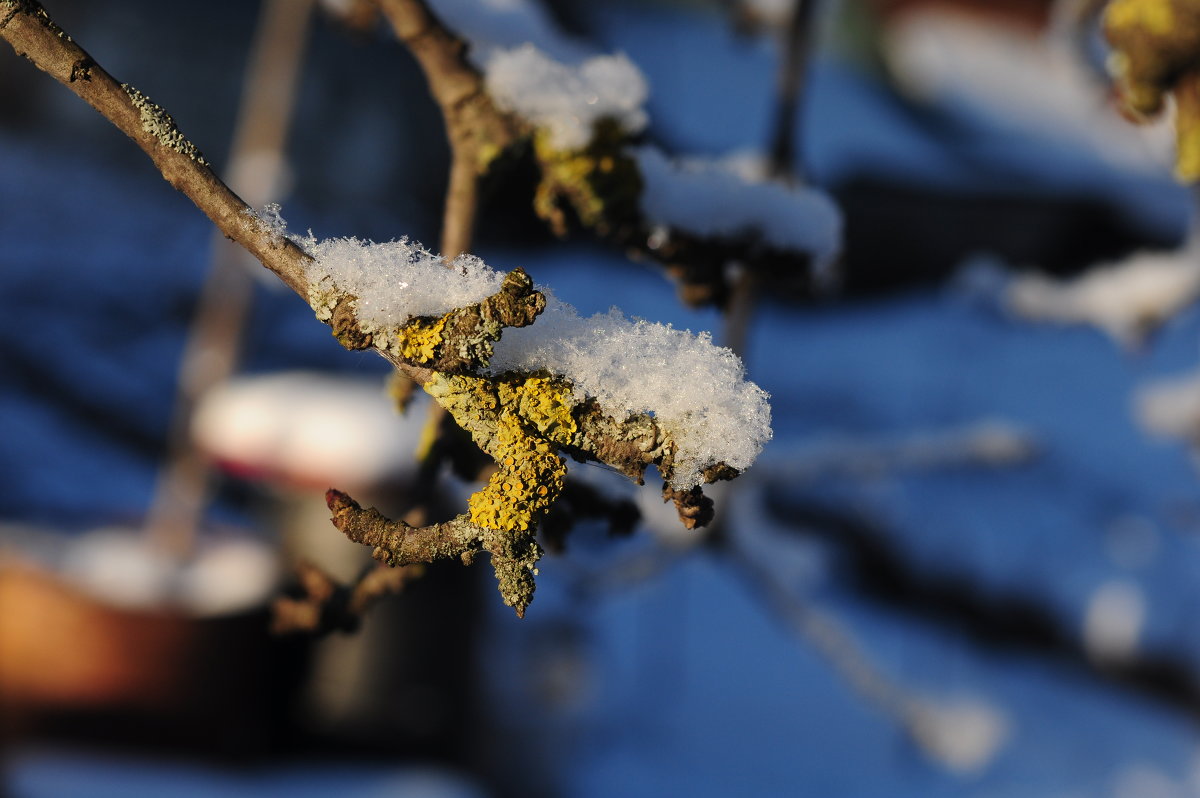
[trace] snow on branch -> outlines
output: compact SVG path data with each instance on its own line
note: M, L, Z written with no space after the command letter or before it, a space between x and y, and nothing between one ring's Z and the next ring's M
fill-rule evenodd
M480 71L468 58L463 41L443 27L422 0L380 0L399 37L413 48L445 118L457 164L460 159L459 141L467 141L481 172L520 141L529 141L541 177L534 196L534 211L561 236L575 223L633 252L662 262L680 282L683 298L693 304L723 304L728 294L725 269L733 261L750 270L768 272L776 282L810 283L809 268L831 263L840 248L842 221L838 209L823 192L735 175L721 163L673 162L654 150L633 146L647 123L647 83L637 67L623 55L598 55L561 63L531 42L507 49L491 47ZM472 106L488 124L463 125L459 108L445 90L445 64L464 86L469 84ZM440 31L435 35L413 36L415 29ZM479 134L480 130L502 131L496 135Z
M647 467L657 467L687 526L702 522L711 513L698 485L733 477L752 463L771 431L766 393L745 380L740 360L707 339L646 322L627 320L616 311L586 320L538 287L519 269L503 276L469 255L448 262L405 240L379 244L346 239L289 238L276 207L256 215L216 175L163 109L114 79L68 37L34 0L0 0L0 37L82 97L142 147L169 182L193 200L226 235L246 247L309 303L347 349L373 348L434 397L498 466L487 485L470 498L468 512L446 523L420 528L389 520L333 489L327 494L335 525L352 539L374 547L376 557L394 566L451 557L470 561L480 550L489 552L504 601L522 615L531 600L540 548L535 538L536 526L563 489L565 456L604 463L640 483ZM437 64L448 54L436 49L455 40L441 36L428 15L404 31ZM438 89L461 106L480 99L469 71L457 70ZM546 313L537 333L514 336Z
M643 106L649 95L648 84L639 69L623 54L597 56L588 58L575 67L558 62L528 42L512 49L494 52L485 67L487 90L499 107L516 115L546 133L551 147L560 150L577 150L585 148L593 137L597 123L605 119L612 120L628 135L638 134L645 128L648 118Z
M1139 252L1118 263L1098 266L1079 276L1066 280L1059 280L1039 274L1028 274L1014 278L1005 291L1004 302L1012 312L1027 319L1068 324L1091 324L1105 331L1124 346L1135 348L1172 317L1194 303L1200 295L1200 246L1193 242L1179 250L1168 252Z
M641 197L642 216L650 225L668 230L678 230L703 238L740 239L783 254L790 251L808 253L817 266L828 265L837 255L841 247L842 217L837 205L823 192L815 189L765 180L746 173L737 160L671 159L653 147L640 147L634 151L644 185Z

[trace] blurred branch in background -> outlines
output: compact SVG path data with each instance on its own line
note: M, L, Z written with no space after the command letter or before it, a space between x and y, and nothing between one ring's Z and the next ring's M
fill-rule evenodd
M409 565L394 568L383 564L374 565L365 570L357 580L347 585L340 584L318 566L309 562L300 562L296 569L302 595L277 598L272 607L272 633L287 634L301 632L319 636L334 632L354 632L358 630L366 613L375 603L388 596L400 593L409 581L423 575L424 565Z
M145 528L158 545L177 556L186 556L192 548L207 499L211 468L192 441L193 416L199 397L235 373L258 266L243 248L228 241L221 231L213 231L211 264L197 303L180 366L176 400L168 437L168 450L156 494L148 510ZM244 80L225 181L253 208L261 208L278 198L289 178L286 157L287 132L291 124L314 0L268 0L263 4Z

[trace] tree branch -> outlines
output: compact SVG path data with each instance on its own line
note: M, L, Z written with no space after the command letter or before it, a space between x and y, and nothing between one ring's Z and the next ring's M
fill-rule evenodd
M292 289L304 297L307 289L304 263L309 257L293 243L270 232L251 209L218 178L196 147L179 131L170 115L128 84L120 84L64 32L35 0L3 0L0 4L0 36L38 68L55 78L130 137L149 156L165 179L194 203L224 234L248 250Z
M380 9L397 35L416 59L426 78L430 91L442 114L452 152L452 160L443 217L441 252L448 259L470 250L478 198L478 180L493 158L510 147L518 136L518 126L515 120L497 109L485 89L483 77L466 58L467 43L444 26L422 0L378 0Z
M424 574L424 566L418 564L395 568L380 564L370 568L350 585L339 584L327 573L312 563L302 562L296 568L301 596L277 598L272 607L272 634L304 633L323 635L336 631L351 632L356 630L368 610L383 598L401 592L409 582Z
M504 327L528 326L545 307L545 298L520 269L507 276L500 291L479 303L457 308L439 318L419 317L367 332L358 321L355 297L323 281L310 286L308 274L319 272L312 257L261 218L224 184L164 110L126 84L119 84L57 26L35 0L0 0L0 37L83 99L129 136L148 154L165 178L198 206L222 232L251 252L312 306L348 349L374 348L410 380L423 386L498 464L487 485L470 499L470 512L449 522L420 528L389 520L336 491L329 492L335 525L352 540L375 547L375 556L393 566L454 556L470 562L478 551L489 551L504 601L522 615L532 596L540 549L535 539L536 525L561 492L566 467L558 452L607 463L639 483L646 467L654 464L669 481L677 448L672 437L648 414L610 416L594 399L578 400L568 379L542 372L489 375L484 371ZM432 91L446 110L456 154L473 153L486 165L489 147L514 133L483 91L479 75L462 60L463 45L440 26L419 0L385 0L385 9L403 10L397 30L429 70ZM704 515L698 492L678 504L686 518L699 521ZM703 481L730 478L737 472L716 463L703 472ZM487 120L504 122L500 129L488 131Z

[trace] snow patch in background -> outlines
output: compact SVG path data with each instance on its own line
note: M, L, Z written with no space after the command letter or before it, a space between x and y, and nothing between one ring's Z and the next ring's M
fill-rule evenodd
M744 156L735 156L726 161L695 158L671 159L654 147L641 147L634 151L644 183L640 206L648 222L706 237L730 238L754 235L773 248L811 254L818 263L831 261L841 248L843 221L841 212L827 194L815 189L749 178Z
M489 95L501 109L512 112L549 133L551 146L559 150L576 150L585 147L591 140L595 124L603 119L614 119L627 134L637 134L645 128L648 118L643 107L650 93L647 82L638 68L623 54L594 56L574 67L558 62L530 43L513 49L493 53L486 64L486 84Z

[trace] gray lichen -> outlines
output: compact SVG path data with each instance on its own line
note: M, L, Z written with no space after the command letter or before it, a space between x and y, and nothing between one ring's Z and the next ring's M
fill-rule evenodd
M154 103L140 91L129 84L121 84L140 114L143 131L155 137L162 145L182 154L202 165L209 165L195 145L180 132L173 119L162 107Z

